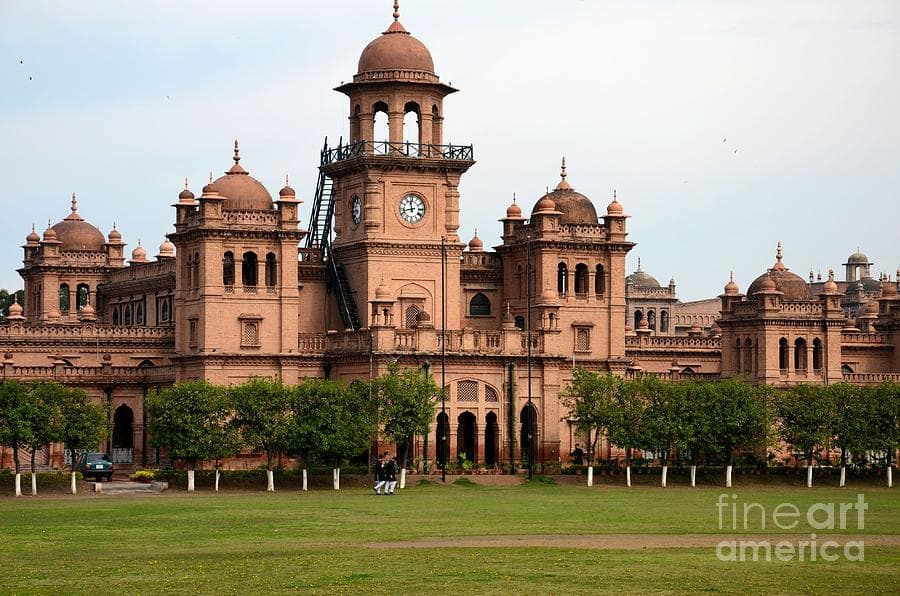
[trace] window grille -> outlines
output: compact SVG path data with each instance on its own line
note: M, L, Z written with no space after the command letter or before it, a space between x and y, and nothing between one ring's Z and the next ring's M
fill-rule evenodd
M460 381L457 385L457 401L462 402L478 402L478 384L474 381Z

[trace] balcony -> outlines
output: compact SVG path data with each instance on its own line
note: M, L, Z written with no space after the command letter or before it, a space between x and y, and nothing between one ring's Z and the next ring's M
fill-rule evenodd
M361 156L389 156L428 159L438 159L464 161L474 161L473 145L439 145L405 142L375 141L360 140L352 144L323 149L321 153L321 166L350 159Z

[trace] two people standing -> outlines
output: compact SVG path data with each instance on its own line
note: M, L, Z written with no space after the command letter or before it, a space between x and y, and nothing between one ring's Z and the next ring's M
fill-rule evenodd
M384 452L377 460L374 467L375 479L374 491L376 495L394 495L397 482L396 476L397 472L397 467L396 460L392 457L388 459L388 453Z

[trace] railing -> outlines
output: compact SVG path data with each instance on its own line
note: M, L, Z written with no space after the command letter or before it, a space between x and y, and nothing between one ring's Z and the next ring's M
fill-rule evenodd
M900 382L900 373L844 373L842 376L843 381L855 384L879 384L886 381Z
M114 447L111 454L113 463L116 464L133 464L133 448L116 448Z
M703 349L718 350L721 346L721 340L717 337L695 337L673 336L625 336L625 343L626 347L664 348L669 349Z
M373 141L361 140L354 143L323 149L321 155L321 164L324 165L364 155L389 156L397 156L468 161L474 160L473 145L439 145L405 142Z

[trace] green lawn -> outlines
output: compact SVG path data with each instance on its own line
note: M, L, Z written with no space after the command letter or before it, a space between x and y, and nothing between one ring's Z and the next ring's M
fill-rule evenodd
M157 496L50 496L0 500L0 593L134 593L185 592L258 593L295 591L356 592L587 593L602 591L653 592L848 592L897 593L900 546L869 546L863 562L718 561L714 548L653 547L653 534L747 534L744 530L719 529L716 502L724 489L587 487L538 485L502 487L432 486L411 488L393 497L377 497L363 490L296 492L170 493ZM900 491L877 487L858 489L771 487L733 488L739 502L759 502L770 512L781 502L791 502L804 511L813 503L852 501L862 491L868 504L864 530L857 530L855 513L850 514L849 534L900 535ZM520 546L434 547L373 548L368 544L434 538L545 535L633 534L650 543L647 549L611 550L565 546ZM811 529L804 522L794 531L807 540ZM758 518L747 531L759 532Z

